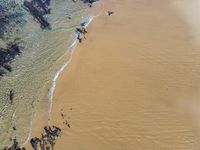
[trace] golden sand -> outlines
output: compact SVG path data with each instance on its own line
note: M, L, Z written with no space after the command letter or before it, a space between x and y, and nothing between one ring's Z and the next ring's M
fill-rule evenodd
M71 62L61 75L58 80L53 101L52 118L51 123L61 127L63 130L62 136L57 140L55 150L115 150L167 150L200 149L200 140L198 114L200 114L199 104L200 96L199 92L200 88L200 49L192 43L187 24L182 20L171 6L168 0L105 0L103 13L91 23L88 29L87 39L78 45ZM108 16L104 13L108 10L114 11L114 15ZM70 123L71 128L66 127L63 123L65 119ZM60 114L61 110L67 116L63 120Z

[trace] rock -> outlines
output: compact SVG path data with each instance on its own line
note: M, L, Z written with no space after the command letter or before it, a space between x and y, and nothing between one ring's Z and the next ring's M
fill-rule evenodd
M27 9L30 13L40 24L42 29L46 28L50 29L50 25L45 16L45 15L50 14L51 10L49 7L50 3L50 0L33 0L29 2L30 1L25 0L24 3L25 8L27 8Z
M4 69L10 72L12 71L11 62L14 58L15 59L16 56L21 54L20 47L18 42L14 41L15 42L10 42L8 43L6 48L0 48L0 68L1 66L0 71L0 76L4 75L6 72L5 73Z
M32 146L34 150L37 150L38 148L38 144L42 143L41 142L41 140L39 138L35 137L30 140L31 146Z
M3 150L27 150L23 147L19 146L19 144L16 139L16 138L12 140L12 145L8 147L4 147Z

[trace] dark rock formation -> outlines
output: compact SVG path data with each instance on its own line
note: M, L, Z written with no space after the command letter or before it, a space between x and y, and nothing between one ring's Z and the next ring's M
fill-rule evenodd
M35 137L30 140L31 146L32 146L34 150L37 150L38 149L38 145L42 142L41 141L39 138Z
M30 2L26 0L25 2L24 0L24 5L30 13L40 24L42 29L47 28L51 29L50 28L50 25L46 18L45 19L45 15L46 15L50 14L51 10L49 7L50 5L50 0L34 0L30 1Z
M61 129L58 127L54 126L50 127L52 126L45 126L44 128L44 132L45 133L41 134L41 138L39 138L35 137L30 140L31 145L34 150L39 150L37 149L46 150L53 150L55 145L56 137L60 136L61 132Z
M17 41L13 41L15 42L10 42L8 43L6 48L0 48L0 69L1 67L0 72L0 76L4 75L7 72L3 71L6 70L10 72L12 71L11 64L11 62L16 56L21 54L20 48L22 48L18 45L21 44Z
M3 150L27 150L23 147L19 146L19 144L16 139L13 139L12 141L12 145L8 147L4 147Z

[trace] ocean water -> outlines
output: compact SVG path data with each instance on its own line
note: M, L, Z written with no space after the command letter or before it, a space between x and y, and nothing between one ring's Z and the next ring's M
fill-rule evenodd
M23 48L21 49L22 53L12 62L12 72L8 73L2 78L0 80L0 150L4 146L9 144L11 138L16 137L21 144L25 142L29 135L31 124L35 113L42 100L48 104L48 92L51 91L52 80L57 72L62 66L65 63L71 58L71 48L75 38L74 29L80 24L81 20L89 20L90 16L88 13L88 6L80 1L75 3L70 0L51 0L51 6L52 12L48 16L48 20L52 28L51 30L42 30L39 24L22 6L23 0L8 0L11 2L13 1L21 11L22 15L19 25L15 27L17 31L12 31L7 35L7 39L1 40L0 38L0 45L1 47L5 46L5 42L18 37L22 41ZM9 104L9 98L8 93L11 88L14 92L14 96L13 105ZM0 0L0 4L4 2L4 0ZM17 130L13 130L14 126Z

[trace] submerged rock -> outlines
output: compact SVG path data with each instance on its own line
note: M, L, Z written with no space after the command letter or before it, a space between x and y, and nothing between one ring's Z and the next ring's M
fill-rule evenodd
M12 71L11 62L16 56L21 54L21 52L20 48L22 48L19 45L20 43L16 41L12 42L10 42L8 43L6 48L0 48L0 68L1 66L0 72L0 76L2 76L7 72L3 71L6 70L10 72Z
M45 15L50 14L51 10L49 7L50 5L50 0L34 0L30 1L30 2L26 0L25 2L24 0L24 5L33 17L40 23L41 27L41 28L45 29L43 28L49 28L50 30L50 24L47 20L45 16Z
M31 145L34 150L39 150L37 149L46 150L53 150L55 145L56 137L60 136L61 132L61 129L58 127L54 126L50 127L52 126L45 126L44 129L44 133L41 134L41 138L35 137L30 140Z
M37 150L40 144L41 144L41 140L39 138L35 137L30 140L31 146L32 146L34 150Z
M11 146L5 147L4 146L3 150L27 150L23 147L19 146L19 144L16 139L16 138L12 140L12 142Z
M0 46L0 76L4 76L7 72L11 72L12 71L11 62L18 54L19 56L21 52L20 49L22 47L18 46L20 45L19 39L15 38L17 37L17 34L19 31L23 26L26 22L25 16L25 12L21 5L14 0L0 0Z

